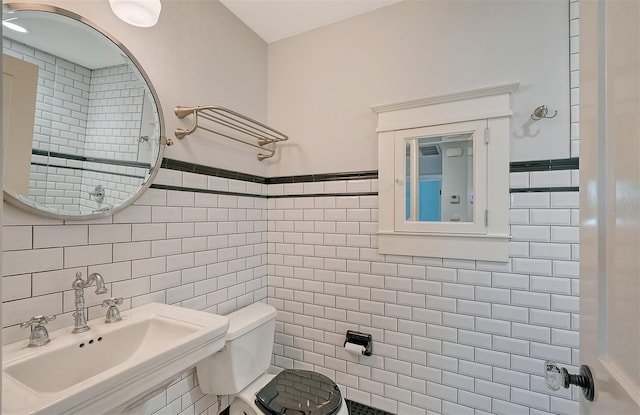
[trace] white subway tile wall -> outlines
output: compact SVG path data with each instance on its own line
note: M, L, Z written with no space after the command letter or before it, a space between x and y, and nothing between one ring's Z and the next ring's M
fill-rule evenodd
M579 34L579 0L570 0L569 7L569 11L570 23L569 27L570 31L570 101L571 105L570 130L571 145L570 150L571 157L579 157L579 145L580 141L579 122Z
M119 160L138 161L138 140L140 136L142 107L145 90L136 73L126 64L116 66L96 69L91 72L91 79L89 95L85 155L89 157L106 158L112 158L114 154L118 154Z
M278 368L299 368L319 371L336 380L348 398L394 413L465 413L480 410L492 413L529 413L531 408L549 412L553 408L561 413L576 414L579 406L570 394L553 396L543 387L533 387L543 383L543 361L551 358L571 367L578 365L578 297L571 287L578 282L578 263L572 253L577 243L577 224L572 224L571 217L578 214L577 192L512 193L512 244L516 253L506 264L456 260L379 255L376 248L377 215L376 196L302 196L268 199L268 299L279 311L273 365ZM374 355L370 357L350 355L342 346L348 329L372 333L374 341ZM570 187L570 171L559 171L563 174L543 175L543 187ZM359 190L375 186L375 179L368 185L359 182Z
M3 253L3 338L4 344L27 340L29 334L18 325L36 314L57 314L57 319L48 325L50 330L68 327L73 324L74 296L71 286L76 272L102 274L110 291L108 296L124 296L123 310L154 301L223 314L257 301L267 301L267 202L264 197L248 196L229 196L157 189L151 189L137 203L112 217L81 223L47 220L38 225L38 218L27 215L10 205L4 204ZM194 370L190 370L175 381L173 385L131 410L131 414L186 413L192 414L216 413L216 397L204 396L198 387ZM100 305L104 297L87 290L85 296L90 319L104 315L104 310ZM261 194L266 196L266 185L251 186ZM207 176L200 176L195 182L207 185ZM163 176L182 176L181 172L172 171ZM222 408L229 403L225 397Z

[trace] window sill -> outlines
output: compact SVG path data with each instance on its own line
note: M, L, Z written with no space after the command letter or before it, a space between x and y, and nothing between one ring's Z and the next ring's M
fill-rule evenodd
M504 262L508 261L510 235L482 235L460 234L440 234L385 232L378 232L378 244L379 252L386 254L450 258L455 259L465 259Z

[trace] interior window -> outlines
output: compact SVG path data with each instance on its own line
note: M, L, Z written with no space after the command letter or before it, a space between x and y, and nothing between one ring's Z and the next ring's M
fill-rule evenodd
M406 143L406 220L413 221L439 222L443 221L460 222L474 222L473 203L474 199L473 180L473 133L468 132L432 137L418 137L405 139Z
M373 107L378 116L379 215L377 244L379 252L384 254L507 261L509 257L509 175L511 94L519 84L514 83L403 102L386 104Z

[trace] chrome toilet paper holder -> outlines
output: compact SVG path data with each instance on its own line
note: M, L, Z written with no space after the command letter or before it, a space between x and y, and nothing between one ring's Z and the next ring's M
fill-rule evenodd
M346 331L346 338L343 346L346 346L347 343L349 343L361 346L365 348L363 355L370 356L372 355L372 335L351 330Z

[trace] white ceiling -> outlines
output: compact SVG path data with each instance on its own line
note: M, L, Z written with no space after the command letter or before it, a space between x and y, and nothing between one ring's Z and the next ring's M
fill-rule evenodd
M270 43L393 4L403 0L220 0L224 5L268 43ZM3 19L16 17L15 22L29 30L29 34L22 34L6 29L2 32L4 36L32 46L92 69L111 66L123 63L122 53L114 44L93 30L85 30L85 36L77 36L77 26L86 29L85 25L74 20L50 13L28 11L3 14ZM11 11L5 8L4 12Z
M402 0L220 0L223 4L265 41L270 43L308 31L396 3Z

